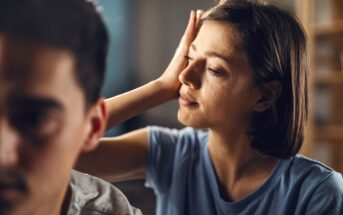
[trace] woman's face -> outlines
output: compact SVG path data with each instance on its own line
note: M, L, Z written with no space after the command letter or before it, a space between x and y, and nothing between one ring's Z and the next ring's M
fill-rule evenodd
M191 46L188 57L189 61L187 68L180 74L179 78L182 85L180 90L178 118L180 122L186 125L198 128L235 129L246 129L249 117L262 95L261 90L254 84L253 71L247 61L244 53L241 48L239 35L233 27L228 23L216 21L205 21Z

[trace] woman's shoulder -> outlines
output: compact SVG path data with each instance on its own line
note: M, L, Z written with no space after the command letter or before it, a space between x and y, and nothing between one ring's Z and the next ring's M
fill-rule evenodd
M322 185L338 188L343 192L343 180L342 175L334 170L330 167L326 165L319 161L311 159L302 155L297 155L289 160L289 166L288 170L289 176L291 176L295 179L301 181L308 186L313 186L314 188L318 186L324 186Z
M324 176L332 173L335 172L332 168L319 161L318 161L302 155L300 154L296 154L291 160L293 167L294 168L298 170L305 170L313 172L315 174Z
M306 206L306 214L342 214L343 210L343 180L342 175L334 170L328 166L320 162L306 157L301 155L297 155L292 158L292 165L290 165L291 175L294 178L289 177L292 181L293 187L301 196L299 199L304 207Z

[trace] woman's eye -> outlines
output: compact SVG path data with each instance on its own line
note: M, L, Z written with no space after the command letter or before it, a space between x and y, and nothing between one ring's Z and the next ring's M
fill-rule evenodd
M188 62L193 60L194 59L189 56L185 56L186 61Z
M209 68L208 67L208 71L213 75L216 76L221 77L225 75L225 72L219 69Z

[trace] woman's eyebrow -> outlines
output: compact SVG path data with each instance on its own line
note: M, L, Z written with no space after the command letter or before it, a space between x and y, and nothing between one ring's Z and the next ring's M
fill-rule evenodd
M211 57L216 57L221 59L227 62L228 63L231 61L229 56L224 55L213 51L209 51L204 54Z
M228 63L232 62L231 61L231 54L229 53L226 55L224 55L220 53L213 51L209 51L205 52L205 55L211 57L216 57L221 59L227 62ZM197 46L193 43L192 43L190 48L195 51L197 51Z

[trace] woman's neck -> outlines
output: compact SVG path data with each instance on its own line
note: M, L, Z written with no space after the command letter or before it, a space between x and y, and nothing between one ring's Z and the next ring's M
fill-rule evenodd
M250 147L250 141L248 136L242 132L219 132L211 130L209 132L209 143L208 148L211 159L214 166L217 177L219 189L221 192L223 198L229 201L234 201L239 199L254 191L264 183L271 173L275 165L277 160L271 157L263 156Z

